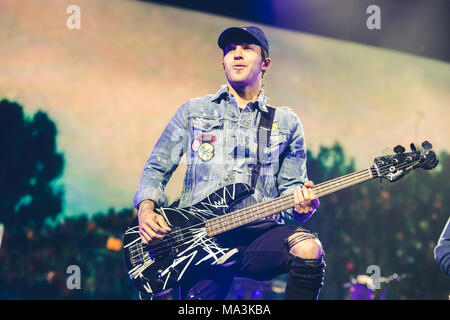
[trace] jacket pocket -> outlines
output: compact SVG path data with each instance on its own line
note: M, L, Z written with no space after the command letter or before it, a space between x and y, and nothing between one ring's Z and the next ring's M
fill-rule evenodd
M205 116L200 116L192 115L188 118L190 118L191 125L195 131L209 132L213 130L222 128L223 127L224 119L222 118L216 118Z

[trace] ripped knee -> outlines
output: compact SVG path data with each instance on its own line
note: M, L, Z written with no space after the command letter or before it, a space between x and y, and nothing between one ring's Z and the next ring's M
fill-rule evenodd
M315 234L304 232L296 232L290 236L287 240L287 244L289 251L289 253L297 257L305 259L319 259L322 255L322 247L321 243Z

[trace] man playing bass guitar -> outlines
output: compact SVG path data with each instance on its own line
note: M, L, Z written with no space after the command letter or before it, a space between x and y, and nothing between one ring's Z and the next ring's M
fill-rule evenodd
M182 156L186 155L187 167L179 207L191 206L215 190L231 183L241 182L254 186L253 194L234 205L233 211L286 194L295 193L295 206L280 213L254 222L223 234L218 239L222 245L237 248L238 252L231 263L204 266L202 271L188 276L181 284L182 299L201 299L216 300L225 298L234 276L247 277L257 280L269 280L281 274L288 273L285 299L317 299L324 280L324 252L316 234L288 222L294 220L303 222L310 218L320 204L312 189L313 183L307 179L305 138L302 125L297 115L288 107L273 108L267 104L267 99L262 89L262 78L271 65L267 38L259 27L231 27L223 31L218 39L218 45L223 51L223 67L227 82L216 94L190 99L180 107L164 129L144 167L139 186L134 197L134 207L138 209L139 233L144 244L151 244L162 240L171 230L163 216L155 212L155 208L167 206L167 199L164 193L165 187L179 163ZM270 126L260 130L262 118ZM267 136L259 133L271 132Z

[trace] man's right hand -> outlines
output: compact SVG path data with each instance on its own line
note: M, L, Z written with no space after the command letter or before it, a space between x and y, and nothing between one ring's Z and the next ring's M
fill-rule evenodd
M154 212L155 204L152 200L143 200L139 205L138 217L139 225L139 232L143 243L148 244L153 241L157 241L162 239L166 233L171 231L171 228L167 224L163 216Z

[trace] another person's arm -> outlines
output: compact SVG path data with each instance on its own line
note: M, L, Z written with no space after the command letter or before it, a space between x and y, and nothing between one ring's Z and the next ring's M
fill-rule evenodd
M449 217L440 237L437 245L434 250L435 259L438 263L443 272L450 276L450 219Z

